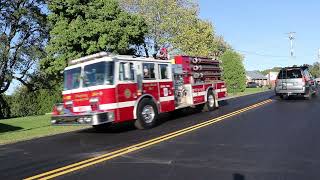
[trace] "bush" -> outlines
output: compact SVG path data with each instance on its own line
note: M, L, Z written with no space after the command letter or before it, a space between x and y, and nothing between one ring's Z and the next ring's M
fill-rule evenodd
M57 87L53 89L41 89L33 92L29 92L26 87L21 87L16 91L8 98L7 99L11 112L11 117L17 117L35 115L42 115L46 113L51 112L54 104L61 101L61 92L60 88Z
M223 75L223 79L226 81L229 93L230 92L242 92L245 90L246 86L246 79L245 70L244 66L242 62L243 61L243 57L239 54L238 53L231 50L227 50L221 57L223 70L224 70Z

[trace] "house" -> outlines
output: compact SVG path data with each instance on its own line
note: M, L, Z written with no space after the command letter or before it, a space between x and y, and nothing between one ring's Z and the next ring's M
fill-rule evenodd
M251 82L255 82L260 85L264 86L268 85L268 78L259 72L257 71L246 71L246 83Z
M275 87L275 83L279 72L269 72L266 76L268 80L268 85L269 83L270 87Z

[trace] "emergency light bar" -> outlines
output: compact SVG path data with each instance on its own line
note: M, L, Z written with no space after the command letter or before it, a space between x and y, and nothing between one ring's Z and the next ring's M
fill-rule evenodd
M83 57L69 61L69 65L72 65L80 63L91 60L104 57L107 56L108 56L111 54L107 52L100 52L95 54L94 54Z

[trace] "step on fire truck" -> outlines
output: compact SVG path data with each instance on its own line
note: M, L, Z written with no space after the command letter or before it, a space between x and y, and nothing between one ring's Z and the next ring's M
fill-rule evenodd
M192 107L211 111L218 107L219 101L227 99L227 91L225 82L221 80L222 69L219 60L215 58L212 59L199 57L181 56L176 56L171 60L149 58L120 55L113 55L105 52L95 54L69 61L69 66L64 69L64 78L63 103L55 104L52 117L52 124L57 125L69 125L76 124L91 125L96 128L102 127L107 124L118 123L128 121L135 121L135 126L140 129L146 129L155 126L160 113L170 112L181 108Z

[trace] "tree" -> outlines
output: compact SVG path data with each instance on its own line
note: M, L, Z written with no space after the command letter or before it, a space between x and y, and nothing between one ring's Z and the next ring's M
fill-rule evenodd
M46 49L48 56L41 63L41 67L49 74L55 75L61 71L67 64L68 60L91 54L102 51L109 51L121 54L133 53L131 49L142 44L144 40L144 36L147 31L147 27L142 18L136 15L132 15L122 10L119 6L118 2L114 0L89 0L85 1L79 0L53 0L49 2L49 11L50 9L49 19L51 27L50 36L50 40Z
M313 65L309 66L309 70L312 76L318 78L320 77L320 63L319 62L315 62Z
M197 1L193 0L160 0L156 1L150 0L120 0L120 3L123 8L129 12L138 14L144 17L148 26L149 32L145 38L144 47L146 56L150 55L149 49L153 53L157 53L161 47L168 47L184 54L195 56L211 56L217 53L221 55L229 46L223 41L222 37L215 36L214 28L211 22L199 19L199 10Z
M11 83L14 79L25 85L32 90L34 87L27 82L36 65L39 60L44 57L44 47L47 41L48 33L46 23L46 15L43 10L45 5L44 0L18 0L14 1L0 0L0 118L6 116L10 113L8 105L3 97L3 95L8 89Z
M264 71L259 71L264 75L266 75L270 72L279 72L281 68L282 67L272 67L274 68L263 70Z
M231 50L227 50L221 57L222 65L224 71L223 76L223 77L227 84L229 92L241 92L245 90L246 84L246 79L245 70L244 66L242 62L243 61L243 57L239 54L236 52Z

